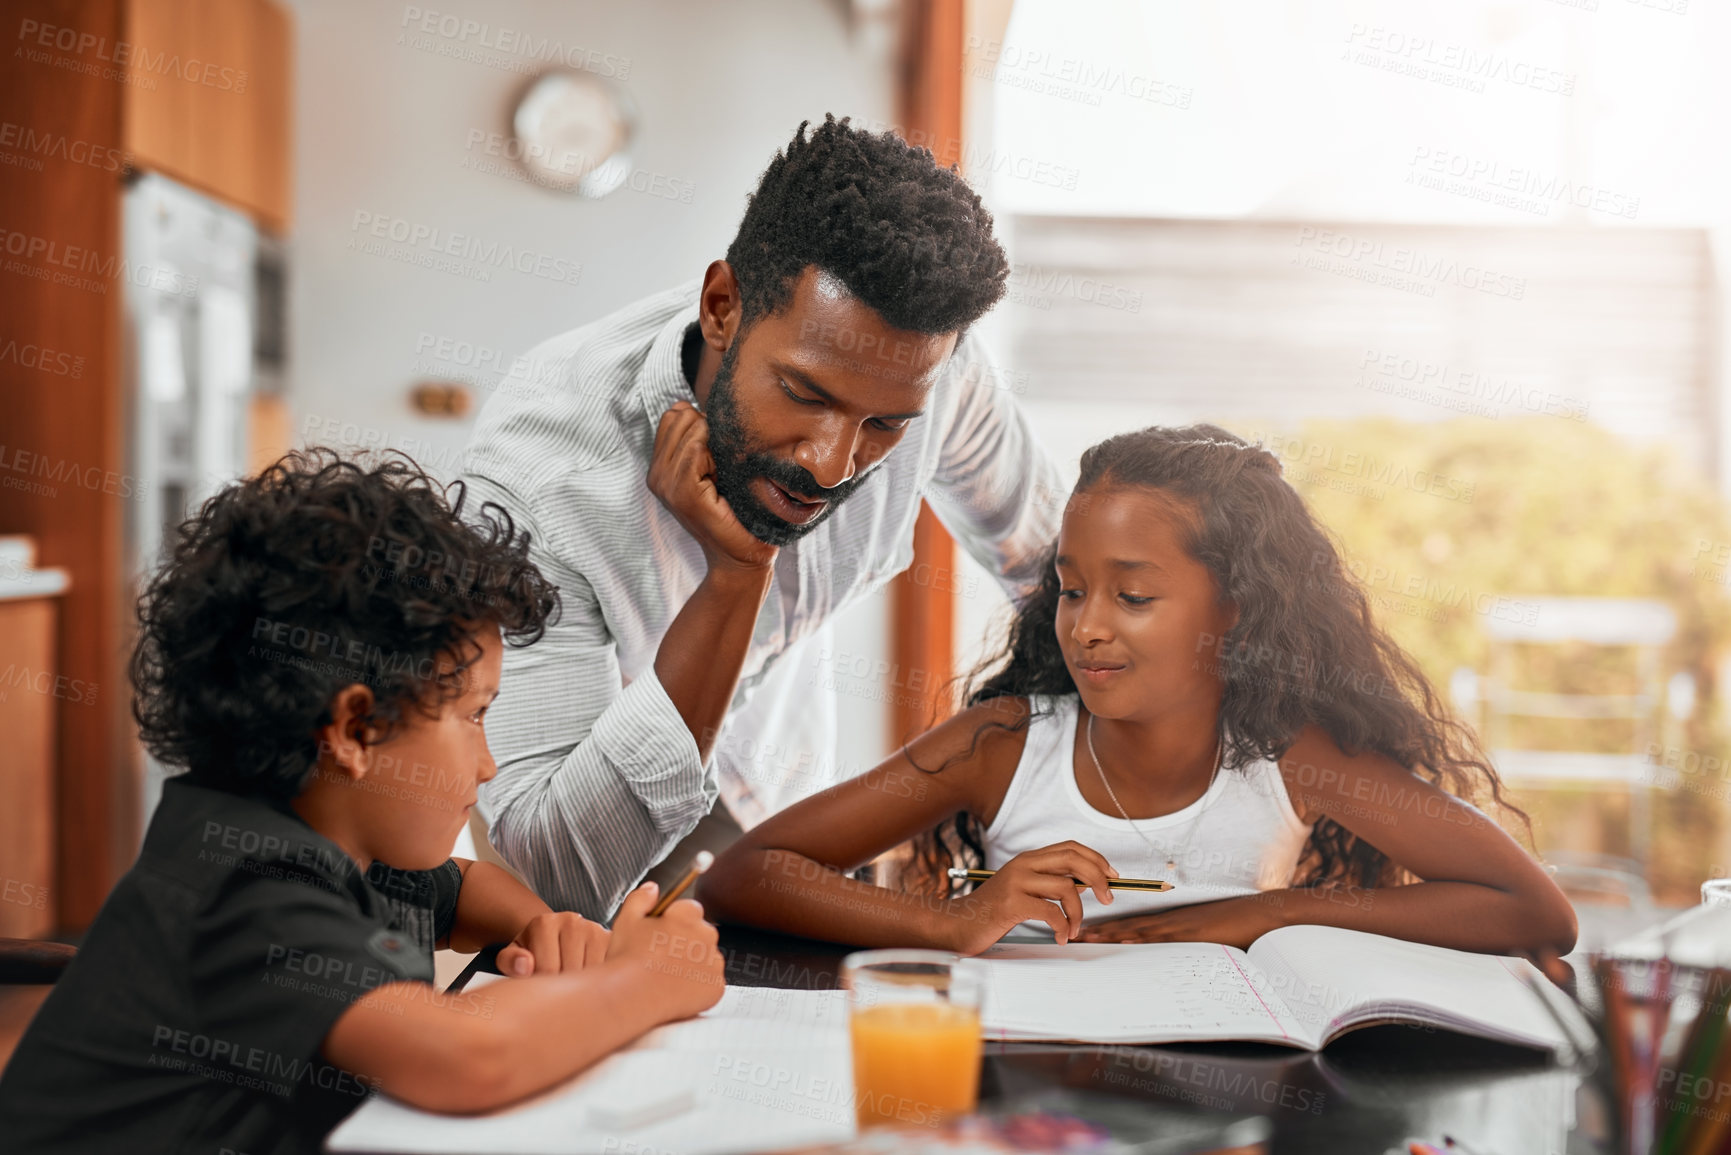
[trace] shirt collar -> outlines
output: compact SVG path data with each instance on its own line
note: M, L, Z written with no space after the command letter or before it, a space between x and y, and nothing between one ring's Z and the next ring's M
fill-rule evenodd
M689 325L697 320L701 279L694 279L675 289L686 301L663 326L653 341L638 377L637 391L652 430L657 427L663 414L676 402L683 400L697 404L693 389L684 376L681 357L684 335Z

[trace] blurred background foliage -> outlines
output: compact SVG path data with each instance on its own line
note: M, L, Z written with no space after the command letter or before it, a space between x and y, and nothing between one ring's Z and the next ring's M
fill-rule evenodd
M1517 599L1524 596L1638 597L1663 601L1677 613L1679 631L1664 653L1663 677L1686 671L1698 687L1695 709L1685 722L1661 717L1660 743L1674 752L1653 758L1649 882L1661 903L1694 903L1701 878L1725 874L1731 861L1730 778L1706 758L1724 767L1730 752L1719 686L1731 621L1726 562L1731 560L1731 508L1707 480L1655 447L1639 446L1593 424L1555 417L1411 423L1383 418L1309 422L1272 440L1287 476L1334 535L1353 574L1369 591L1381 620L1445 695L1457 668L1487 673L1489 614L1521 610ZM1628 791L1614 786L1519 786L1514 800L1532 815L1539 849L1626 855L1629 850ZM1631 694L1638 690L1633 648L1575 645L1515 645L1511 688L1568 693ZM1505 733L1507 746L1606 753L1637 751L1630 720L1516 719Z

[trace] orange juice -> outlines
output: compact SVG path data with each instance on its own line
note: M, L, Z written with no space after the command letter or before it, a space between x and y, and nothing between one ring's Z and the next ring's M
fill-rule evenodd
M861 1129L878 1124L896 1123L915 1126L937 1126L952 1116L971 1112L976 1104L982 1049L979 1008L937 1002L883 1004L854 1010L850 1017L857 1122Z

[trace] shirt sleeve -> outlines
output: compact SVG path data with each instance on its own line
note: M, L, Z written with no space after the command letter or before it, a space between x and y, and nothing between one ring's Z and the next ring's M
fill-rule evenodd
M407 932L427 951L435 950L438 942L448 936L454 924L463 876L455 861L449 860L429 871L400 871L381 862L373 862L367 873L367 880L381 895L390 909L392 926Z
M622 688L615 644L590 584L545 546L548 539L537 531L533 507L492 478L465 476L477 499L499 502L532 532L531 557L561 592L562 613L534 646L505 648L500 692L489 712L488 739L500 773L479 789L489 840L551 908L576 911L595 921L608 921L631 886L713 807L719 791L714 773L705 767L692 734L651 668Z
M435 941L447 939L454 927L463 879L462 872L453 859L428 873L433 887L432 902L434 933Z
M193 1045L211 1056L210 1062L276 1085L310 1081L327 1088L355 1077L331 1067L319 1055L325 1036L348 1007L377 987L399 982L432 982L432 955L363 911L355 898L324 877L261 864L257 872L238 870L195 921L187 964L189 985L198 992L199 1022L185 1027L204 1041ZM177 1024L165 1024L157 1029L183 1029Z
M1012 396L1011 379L991 364L978 337L970 335L957 347L953 371L958 397L927 495L935 513L971 556L995 576L1013 599L1032 589L1038 581L1037 567L1045 550L1056 540L1068 491L1054 460L1034 432L1026 414Z

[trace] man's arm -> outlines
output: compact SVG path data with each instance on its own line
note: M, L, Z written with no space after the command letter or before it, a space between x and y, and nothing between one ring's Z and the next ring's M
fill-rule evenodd
M958 393L928 496L935 513L962 545L1014 598L1039 580L1035 569L1044 550L1056 540L1069 487L1015 398L1021 393L1016 379L990 363L978 338L970 335L954 351L954 386Z
M501 774L483 788L492 843L550 905L604 922L630 886L708 812L718 792L704 766L734 693L778 551L749 535L714 488L705 419L683 402L662 415L647 486L704 549L707 573L664 633L654 665L621 691L616 649L593 591L583 576L546 550L532 502L485 477L467 478L478 499L500 502L516 516L521 511L533 535L533 559L561 592L561 617L535 646L506 648L500 696L493 706L489 734Z
M479 789L491 843L549 905L605 921L637 878L708 811L717 795L691 733L651 670L622 689L615 645L588 581L544 549L545 536L535 536L530 556L561 592L561 614L534 646L505 648L500 693L488 713L488 741L500 772ZM466 478L476 495L505 506L516 518L525 507L514 496L485 478Z

